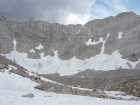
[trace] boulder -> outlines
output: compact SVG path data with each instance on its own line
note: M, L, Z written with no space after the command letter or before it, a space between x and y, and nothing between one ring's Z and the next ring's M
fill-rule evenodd
M36 79L37 83L42 84L43 83L41 79L37 79L37 81Z
M24 77L28 77L29 79L30 75L24 71L21 71L20 75Z
M46 90L48 92L54 92L55 91L55 87L51 87Z
M26 95L22 95L22 97L31 98L35 97L34 96L34 94L30 93Z
M30 79L35 82L37 82L32 76Z
M51 87L53 86L49 83L47 82L44 83L42 83L42 84L35 87L37 89L42 90L46 90L46 91Z
M102 90L101 89L100 95L102 96L106 96L106 93Z
M16 69L11 69L10 73L11 72L15 74L19 74L20 76L21 72L19 69L14 70Z
M4 68L8 69L8 65L6 64L0 64L0 69L4 69Z
M100 97L100 93L98 92L92 92L89 94L93 97Z

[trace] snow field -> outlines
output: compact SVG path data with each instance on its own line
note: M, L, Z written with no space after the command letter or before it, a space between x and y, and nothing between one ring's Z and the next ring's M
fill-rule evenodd
M18 75L14 74L9 74L7 70L6 72L2 73L0 71L0 105L140 105L140 101L134 101L122 100L104 99L96 98L92 97L80 96L72 95L60 94L52 93L41 91L34 89L34 86L39 85L36 83L31 81L30 79L24 78ZM36 96L32 98L27 98L21 96L29 93L32 93Z
M130 69L130 67L129 67L127 63L131 64L132 68L131 69L133 69L135 68L136 64L138 64L140 61L132 62L126 59L122 59L121 57L122 57L118 51L114 51L111 55L104 54L105 47L104 44L105 44L108 37L109 37L109 33L104 41L103 38L100 38L99 42L95 42L91 43L88 44L93 44L102 42L103 44L101 50L101 52L97 55L88 59L82 60L77 59L76 57L71 58L70 60L63 60L59 59L57 51L54 51L54 55L55 54L53 57L49 56L44 56L44 55L43 51L40 55L40 59L33 59L26 57L29 55L26 53L21 53L16 51L16 42L15 38L13 42L14 46L14 51L8 54L1 54L10 60L15 61L20 65L27 69L28 70L35 72L37 72L41 74L45 74L58 73L62 76L65 75L72 75L84 70L88 69L101 70L105 71L110 70L116 70L116 69L121 67L126 69ZM39 48L43 48L40 43Z

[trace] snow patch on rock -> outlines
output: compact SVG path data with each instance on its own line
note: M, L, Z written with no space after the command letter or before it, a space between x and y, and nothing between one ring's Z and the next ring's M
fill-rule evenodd
M35 51L36 50L32 49L28 51L31 53L35 53Z
M80 31L80 28L77 32L77 35Z
M119 31L118 38L119 39L123 38L122 37L122 34L124 33L120 32Z
M86 43L87 46L91 45L95 45L100 43L103 42L103 38L100 38L99 41L94 41L94 43L90 37Z
M103 41L103 37L101 41L103 42L103 46L102 44L101 51L101 55L104 53L106 40L107 40L110 34L107 34L107 36L105 40Z
M41 45L43 44L39 44L38 48L37 46L36 49L40 50L44 48L45 47Z

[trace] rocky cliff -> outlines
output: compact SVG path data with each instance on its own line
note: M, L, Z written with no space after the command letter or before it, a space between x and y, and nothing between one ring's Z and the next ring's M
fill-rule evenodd
M36 20L33 18L23 22L18 22L6 17L0 17L0 54L13 61L24 67L29 70L38 72L43 73L59 73L63 75L69 75L77 73L81 70L91 69L98 70L115 70L120 68L131 69L136 69L134 68L140 69L140 16L132 12L125 12L121 13L114 17L108 17L104 19L98 19L88 22L84 25L76 24L78 25L64 25L55 23L51 23L39 20Z

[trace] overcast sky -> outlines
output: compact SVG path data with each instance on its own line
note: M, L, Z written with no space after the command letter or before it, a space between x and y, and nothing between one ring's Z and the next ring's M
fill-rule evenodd
M140 14L140 7L139 9L140 4L140 0L0 0L0 16L7 16L12 18L13 20L22 21L28 20L28 18L34 17L34 18L46 21L53 23L53 22L63 24L83 24L90 20L96 19L100 18L101 19L111 15L114 16L121 12L130 11L132 11L138 14Z

